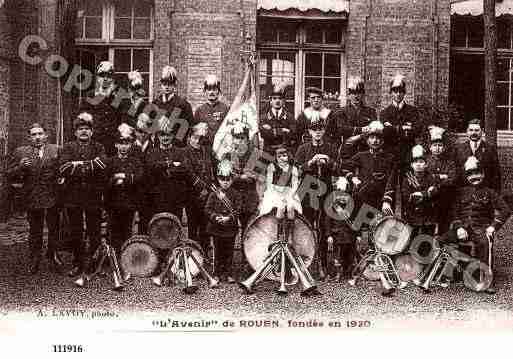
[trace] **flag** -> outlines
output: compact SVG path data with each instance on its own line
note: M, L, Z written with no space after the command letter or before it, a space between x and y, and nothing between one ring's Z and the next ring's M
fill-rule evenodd
M222 159L226 153L233 152L231 130L238 122L242 122L249 130L250 142L254 142L258 143L258 119L256 99L254 66L248 66L242 83L232 104L228 113L221 124L214 138L213 147L214 152L218 160ZM249 84L250 93L247 98L243 97Z

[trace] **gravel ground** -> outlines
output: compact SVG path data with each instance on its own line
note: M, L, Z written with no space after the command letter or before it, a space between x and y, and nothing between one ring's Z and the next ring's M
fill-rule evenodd
M257 294L245 296L236 285L227 285L211 290L200 280L200 288L195 295L186 296L176 287L155 288L148 279L134 279L122 293L110 291L110 278L100 278L81 289L73 287L69 278L50 273L44 264L39 275L28 276L25 260L26 243L17 243L0 246L0 281L2 289L0 293L0 313L33 313L39 310L50 310L54 308L93 310L106 310L129 315L136 313L170 313L176 316L219 315L223 318L260 318L282 320L318 319L371 320L379 327L391 328L415 326L428 327L432 326L463 327L510 327L513 323L512 300L513 292L511 279L513 255L509 239L513 225L510 221L499 234L496 244L496 285L499 292L494 296L472 293L460 284L447 289L437 289L431 294L424 294L417 288L409 287L387 300L378 294L380 289L376 282L361 281L356 288L344 283L321 283L320 288L324 295L312 298L299 297L299 288L291 288L289 296L280 298L272 291L279 284L272 282L264 282L259 285Z

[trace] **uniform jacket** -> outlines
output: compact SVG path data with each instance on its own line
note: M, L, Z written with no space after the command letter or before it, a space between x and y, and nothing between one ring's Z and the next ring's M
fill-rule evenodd
M344 142L350 137L362 134L362 128L366 126L378 117L375 109L363 104L360 106L355 106L348 102L346 106L335 111L330 118L330 122L327 128L327 133L331 136L334 143L340 144L340 140L343 136ZM355 152L355 153L367 150L366 144L362 143Z
M329 156L329 162L321 168L321 177L323 178L329 179L336 165L337 153L337 147L329 142L323 141L321 145L317 146L314 145L310 142L300 145L296 153L295 159L301 172L304 174L309 174L318 177L319 169L316 164L309 166L308 163L316 154L323 154Z
M172 118L171 114L172 114L174 110L179 111L178 119L182 119L188 122L188 127L187 131L183 133L179 132L178 135L183 135L183 138L177 138L176 143L179 147L185 147L186 143L186 139L190 129L196 123L193 114L191 104L183 98L175 94L169 99L165 99L163 94L162 94L154 100L153 103L156 106L161 110L164 111L165 115Z
M56 204L58 191L57 186L57 179L59 160L59 150L56 144L45 144L42 159L40 158L38 149L32 146L24 146L17 148L11 158L8 169L7 175L11 181L16 181L21 180L23 183L23 190L25 203L28 209L51 208ZM32 165L27 168L20 166L20 160L25 157L32 159Z
M439 191L439 180L437 176L431 173L427 172L421 177L416 177L411 170L403 180L401 190L403 209L403 217L408 224L418 226L437 223L437 213L436 198ZM417 198L411 195L416 192L420 192L422 196Z
M60 159L60 174L64 179L64 187L62 191L63 202L65 206L78 207L101 207L102 203L102 195L104 187L105 175L105 170L97 163L93 162L94 158L99 158L102 164L106 164L105 148L100 143L93 141L87 144L82 144L77 141L73 141L64 145ZM74 170L70 167L63 166L72 161L84 161L83 165L77 166Z
M484 185L493 189L498 193L501 193L501 179L500 166L496 147L482 140L476 151L475 155L479 161L484 171L485 176ZM466 185L466 182L464 174L464 165L469 156L473 155L469 142L471 140L466 140L465 142L457 144L455 149L456 157L456 163L458 167L459 180L458 181L459 185Z
M215 183L212 160L208 146L201 146L197 149L189 145L188 144L185 150L185 155L190 166L193 185L193 195L198 198L203 190L209 190L209 185ZM206 201L206 198L201 198L202 201Z
M235 237L238 231L237 221L242 209L243 202L240 193L231 186L227 191L221 190L228 197L235 212L235 216L233 215L219 198L216 193L210 193L205 208L205 212L209 217L209 221L207 225L207 232L215 236L229 238ZM230 220L224 224L216 223L215 216L230 216Z
M93 117L94 125L93 140L103 145L108 156L113 155L116 151L114 144L119 134L117 130L118 126L122 123L122 119L120 107L120 102L116 108L116 101L121 101L121 99L116 100L116 91L114 91L108 96L98 95L92 92L80 102L80 112L85 111L89 112Z
M195 123L203 122L207 123L209 128L207 137L209 146L212 146L215 135L221 124L224 119L229 111L229 107L225 103L218 101L214 106L207 102L203 104L197 108L194 115Z
M120 123L126 123L132 127L136 129L138 117L144 110L147 104L147 102L142 98L138 98L135 102L131 99L125 98L121 101L119 108Z
M332 115L332 111L329 109L324 107L319 111L315 110L311 107L308 107L301 112L296 121L296 133L298 146L303 143L311 141L311 138L308 132L308 124L313 121L317 121L319 118L323 120L327 123L331 122L330 116Z
M294 117L285 108L281 108L281 112L277 117L272 109L268 109L264 116L260 120L259 128L260 134L264 142L264 151L270 154L273 154L272 146L284 143L290 148L295 149L297 142L296 126ZM270 129L264 128L264 125L268 125Z
M431 173L436 176L440 179L440 185L441 189L449 190L453 188L456 183L457 179L457 170L455 161L446 154L445 153L440 156L431 155L427 157L426 164L427 170ZM442 181L440 178L441 175L446 175L448 176L447 180Z
M375 152L367 151L358 153L349 160L341 164L341 168L346 171L347 174L351 173L355 176L362 182L356 190L355 199L362 203L373 206L375 208L381 210L382 201L386 200L393 203L398 165L394 155L382 149Z
M482 231L491 225L498 231L511 214L511 210L502 198L497 192L490 188L483 185L475 186L467 186L457 189L453 217L456 222L456 227L461 226L468 230L475 231Z
M140 156L133 152L130 152L127 157L122 159L117 155L111 157L107 160L106 175L105 206L115 208L136 209L138 197L138 188L142 180L144 172L144 167ZM116 183L113 175L121 173L125 175L125 179L120 183Z

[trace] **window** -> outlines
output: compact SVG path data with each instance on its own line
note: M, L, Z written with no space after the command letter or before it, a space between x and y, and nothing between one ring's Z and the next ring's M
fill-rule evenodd
M143 76L144 82L144 88L147 98L152 99L153 25L153 1L143 0L113 0L109 1L81 0L79 7L76 28L76 41L79 59L82 66L94 72L97 63L104 60L108 60L114 63L115 75L116 82L123 87L127 87L127 73L134 70L139 70Z
M484 56L483 39L484 33L482 16L470 16L452 15L451 20L451 47L450 70L451 77L450 84L449 100L462 108L466 122L474 117L483 118L484 114ZM512 95L513 49L513 18L510 14L497 17L498 50L497 73L497 130L513 131ZM466 123L454 130L464 131Z
M343 51L343 34L344 22L339 20L312 21L308 20L282 19L259 17L257 25L257 41L259 60L259 84L260 110L265 111L268 106L268 100L273 84L280 83L286 87L285 96L286 106L289 111L297 116L303 109L309 105L306 101L305 89L310 86L320 87L324 93L325 104L329 107L333 107L339 104L342 88L345 83L345 69Z

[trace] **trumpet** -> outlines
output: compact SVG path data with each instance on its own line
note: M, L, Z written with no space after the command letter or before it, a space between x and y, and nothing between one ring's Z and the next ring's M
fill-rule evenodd
M189 265L189 258L190 252L186 249L182 249L181 252L181 258L180 258L183 264L184 276L185 282L185 286L183 290L185 294L192 294L196 292L198 288L197 286L193 284L192 276L191 273Z

